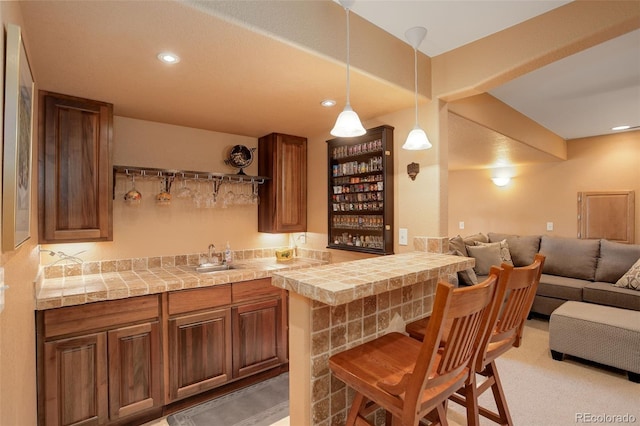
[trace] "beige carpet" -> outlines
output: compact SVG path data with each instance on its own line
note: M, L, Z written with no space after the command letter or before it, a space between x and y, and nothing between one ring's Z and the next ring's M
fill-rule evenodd
M548 320L534 319L527 322L522 346L506 353L497 363L515 426L566 426L580 424L640 424L640 384L628 381L626 374L620 371L572 358L566 358L561 362L552 360L548 347ZM454 403L449 403L448 418L452 426L466 426L466 419L463 408ZM481 397L481 405L494 407L490 390ZM167 426L166 422L161 419L146 426ZM271 426L291 426L287 418ZM495 423L481 417L481 425L495 425ZM626 422L624 417L617 418L613 416L626 416Z
M522 346L511 350L496 361L515 426L562 426L586 423L605 424L621 424L625 422L606 416L626 415L635 419L626 422L640 425L640 384L628 381L626 374L620 371L573 358L566 357L562 362L552 360L548 345L548 320L534 319L527 322ZM448 417L453 425L466 425L466 420L463 407L451 402ZM494 407L491 392L489 391L481 397L481 405ZM481 418L481 425L495 425L494 422Z

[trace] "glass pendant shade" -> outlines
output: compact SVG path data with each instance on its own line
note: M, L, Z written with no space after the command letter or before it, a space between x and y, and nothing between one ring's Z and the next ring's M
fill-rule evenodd
M416 126L409 134L402 148L406 150L425 150L431 148L432 144L430 143L426 134L420 127Z
M402 148L406 150L424 150L429 149L433 146L429 141L425 131L418 126L418 96L417 63L417 49L426 36L427 30L422 27L413 27L406 32L405 35L414 49L414 80L415 86L414 96L415 104L415 125L408 135L406 140Z
M358 115L351 107L350 102L350 41L349 18L349 11L354 2L353 0L340 0L341 5L344 7L346 13L347 45L346 78L346 104L343 111L339 115L333 128L330 132L331 135L338 137L354 137L363 135L367 132L362 125Z
M354 137L364 135L366 132L360 121L358 114L351 108L350 104L346 104L345 108L339 115L333 128L330 133L334 136L339 137Z

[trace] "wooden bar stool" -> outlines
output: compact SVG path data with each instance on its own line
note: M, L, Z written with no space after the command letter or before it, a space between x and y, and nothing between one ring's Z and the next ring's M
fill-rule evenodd
M489 320L489 328L490 332L485 334L479 348L479 355L474 366L475 374L471 374L467 383L453 395L449 399L466 407L468 425L480 425L479 414L497 423L504 425L513 425L513 423L495 362L495 359L511 348L520 346L525 322L531 308L540 279L545 259L544 255L536 254L534 261L531 265L515 268L509 265L503 264L496 292L496 303ZM479 406L477 398L489 388L491 389L498 409L497 413ZM420 341L425 329L419 327L431 321L427 318L407 325L406 329ZM477 383L477 375L486 377L481 383ZM493 267L490 273L494 273L494 269L498 272L498 267Z
M371 424L364 417L379 407L385 409L392 425L415 426L427 415L432 424L447 424L445 403L450 396L468 381L471 369L477 355L480 342L488 330L488 323L499 273L496 268L486 280L476 286L455 289L448 283L438 282L432 314L423 343L400 333L393 332L333 356L329 360L329 365L334 375L356 391L346 422L346 426ZM443 335L444 329L443 324L449 324L447 335ZM447 342L441 347L440 343L443 339Z

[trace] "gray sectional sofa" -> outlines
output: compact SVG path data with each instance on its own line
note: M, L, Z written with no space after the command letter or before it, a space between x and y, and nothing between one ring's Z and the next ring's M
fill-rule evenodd
M606 240L585 240L574 238L566 238L543 235L523 236L490 232L486 235L480 234L464 237L457 236L449 240L450 253L476 258L476 267L472 270L462 271L458 277L461 284L473 284L475 280L482 280L491 263L510 260L516 266L523 266L531 263L535 254L540 253L546 256L543 272L531 312L549 316L554 310L567 301L578 301L640 311L640 290L636 289L617 287L616 282L640 259L640 245L632 245L613 242ZM496 253L499 253L500 259L496 260Z

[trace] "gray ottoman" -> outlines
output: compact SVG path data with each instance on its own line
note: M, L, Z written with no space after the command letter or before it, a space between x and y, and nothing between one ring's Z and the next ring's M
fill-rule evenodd
M562 360L564 353L627 371L629 380L640 384L640 311L629 310L595 304L572 301L568 301L551 313L549 324L549 344L553 359Z

